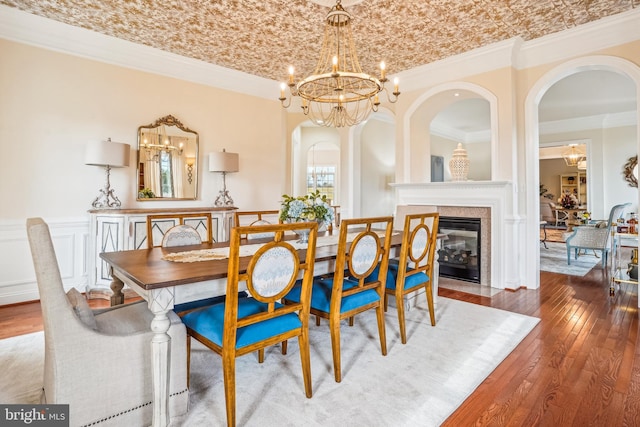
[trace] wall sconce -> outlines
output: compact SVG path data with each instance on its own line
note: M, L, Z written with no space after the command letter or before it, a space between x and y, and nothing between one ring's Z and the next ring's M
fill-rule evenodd
M194 157L188 156L190 157L186 157L186 164L187 168L188 180L189 184L191 184L193 180L193 169L195 162L195 157Z
M209 153L209 172L215 172L222 173L223 179L223 188L214 202L215 206L226 206L231 207L234 205L234 201L230 196L226 188L226 173L239 172L239 155L236 153L227 153L223 148L222 152Z
M85 165L104 166L106 170L106 176L105 187L100 190L100 194L93 200L92 206L97 209L108 208L119 208L121 204L120 200L114 195L114 191L110 186L110 171L112 167L129 167L130 145L111 141L111 137L106 141L91 141L87 144L85 154Z

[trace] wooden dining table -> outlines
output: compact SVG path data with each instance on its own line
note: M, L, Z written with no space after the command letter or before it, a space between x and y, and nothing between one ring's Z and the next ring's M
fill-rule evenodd
M582 221L577 217L588 210L585 208L568 208L558 207L557 210L566 213L567 217L565 221L567 229L567 232L572 232L574 226L582 224Z
M167 254L180 252L229 247L229 242L167 248L159 247L144 249L101 253L100 257L109 264L112 279L111 288L113 292L112 304L122 304L124 300L123 288L125 284L145 299L150 310L154 315L150 327L154 334L151 344L152 348L153 405L153 426L168 426L170 418L168 405L169 399L169 369L170 337L167 332L170 325L168 314L176 304L183 303L225 294L228 263L228 258L193 262L176 262L163 259ZM330 235L323 233L318 238L315 256L314 275L331 273L338 250L338 244L321 245L322 238ZM402 244L402 232L394 232L391 243L393 256ZM240 268L245 269L251 257L242 257L240 261ZM257 244L260 240L250 240L246 244ZM437 285L434 284L434 294L437 295ZM301 249L301 257L305 250Z

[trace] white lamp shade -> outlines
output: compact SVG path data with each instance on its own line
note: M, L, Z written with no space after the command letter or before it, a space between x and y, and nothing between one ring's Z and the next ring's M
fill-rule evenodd
M212 172L226 172L226 173L239 171L239 157L238 153L231 153L223 151L224 152L215 152L209 154L209 171Z
M85 154L85 164L90 165L118 167L125 167L129 166L130 154L130 145L128 144L113 142L110 139L106 141L91 141L87 143Z

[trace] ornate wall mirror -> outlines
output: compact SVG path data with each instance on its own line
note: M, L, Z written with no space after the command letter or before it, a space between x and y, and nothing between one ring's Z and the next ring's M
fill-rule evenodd
M198 170L198 133L185 127L179 120L169 115L156 120L153 124L138 127L138 161L137 200L141 201L152 200L170 200L187 199L192 200L197 198Z
M624 166L623 171L624 178L628 183L629 187L638 187L638 159L637 155L630 158Z

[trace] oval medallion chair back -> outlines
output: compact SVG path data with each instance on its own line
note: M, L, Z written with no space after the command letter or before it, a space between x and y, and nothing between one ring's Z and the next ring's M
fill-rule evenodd
M264 210L260 211L234 211L234 226L238 227L259 225L274 224L279 223L279 210ZM252 239L268 238L272 237L269 233L261 234L255 233L257 234L245 235L241 236L241 238Z
M162 247L172 247L194 245L198 245L202 243L202 239L197 230L190 226L182 224L183 225L177 225L169 229L164 235L162 241Z
M317 223L303 223L234 227L231 231L226 297L225 301L187 313L183 317L188 335L199 341L222 357L227 419L227 426L236 426L235 398L235 358L241 356L298 337L306 397L312 397L308 326L309 312L317 233ZM256 234L272 233L272 240L261 245L252 255L241 254L241 236ZM309 230L309 239L306 250L298 250L285 237L289 232ZM297 283L302 288L302 298L297 304L284 305L279 302ZM238 293L245 286L251 298L238 298ZM190 356L189 340L187 347Z
M352 219L342 219L339 231L338 251L335 263L335 271L333 277L315 278L311 300L311 313L315 315L329 320L334 368L335 382L341 382L340 337L340 322L345 319L352 319L355 315L370 309L376 310L377 322L382 355L387 354L383 305L384 291L390 249L393 217L383 217ZM288 302L295 303L301 299L301 288L297 287L284 299ZM379 269L382 273L379 279L371 279L372 274Z
M439 220L439 213L418 213L406 215L404 224L402 245L397 263L390 263L387 274L384 305L386 312L389 295L395 297L402 344L406 344L406 326L404 308L404 300L406 295L425 289L426 297L432 326L436 325L432 279L434 275L434 262Z
M147 215L146 221L147 229L147 247L150 248L161 245L166 247L165 240L166 235L171 229L175 234L178 229L173 228L179 225L185 225L191 227L199 234L201 242L213 242L212 216L210 211L200 213L181 213L161 214ZM173 238L177 237L174 234Z

